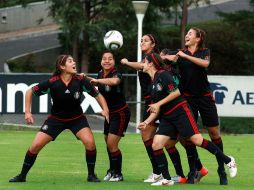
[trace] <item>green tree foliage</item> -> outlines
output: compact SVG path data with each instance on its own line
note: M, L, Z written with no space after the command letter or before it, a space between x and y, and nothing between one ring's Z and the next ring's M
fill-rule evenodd
M220 47L222 52L226 55L228 60L225 60L223 64L219 64L218 67L215 64L215 71L222 70L223 74L246 75L253 75L254 71L254 53L253 55L254 49L254 12L250 11L239 11L235 13L220 13L220 15L223 19L223 23L224 27L221 28L220 34L220 38L223 38L224 45ZM216 42L212 44L215 46ZM226 57L222 56L220 59L221 62L221 58ZM220 41L219 38L217 43Z

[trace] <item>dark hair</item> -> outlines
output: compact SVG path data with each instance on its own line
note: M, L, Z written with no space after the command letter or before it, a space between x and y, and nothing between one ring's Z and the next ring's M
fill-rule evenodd
M65 54L61 54L63 55L59 55L56 60L55 67L55 72L52 74L55 75L61 74L62 70L61 70L60 66L64 66L68 57L71 57L71 55Z
M151 53L146 55L146 59L147 59L149 63L152 62L153 62L156 69L158 69L158 70L163 68L164 67L163 62L163 61L160 56L159 54L155 53Z
M204 47L204 41L205 35L205 31L201 29L196 27L191 27L193 28L189 28L195 31L196 33L196 37L200 38L200 40L198 44L199 49L200 48Z
M114 60L115 58L113 52L109 50L104 50L102 54L102 58L104 55L104 54L108 53L112 54Z
M156 38L153 34L146 34L143 36L148 36L152 42L152 43L156 44L155 45L153 50L154 52L159 54L160 52L158 46L158 42Z

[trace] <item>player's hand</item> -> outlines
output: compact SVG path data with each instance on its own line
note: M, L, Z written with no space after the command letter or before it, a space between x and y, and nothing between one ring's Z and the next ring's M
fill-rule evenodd
M99 81L98 83L98 79L92 79L91 78L90 83L94 85L98 85Z
M85 78L88 76L84 73L80 73L79 75L83 76Z
M142 122L138 124L137 128L141 130L147 129L145 128L149 125L145 122Z
M150 104L148 110L147 108L147 112L156 113L158 113L160 110L160 106L156 103L152 104Z
M122 60L121 58L121 62L120 60L121 64L123 64L123 65L128 63L128 59L124 58Z
M103 110L101 113L102 116L104 116L108 124L109 122L109 111Z
M32 116L31 112L26 112L25 115L25 119L27 124L33 124L34 122L33 116Z
M176 55L181 57L184 58L188 55L183 52L184 51L179 51Z

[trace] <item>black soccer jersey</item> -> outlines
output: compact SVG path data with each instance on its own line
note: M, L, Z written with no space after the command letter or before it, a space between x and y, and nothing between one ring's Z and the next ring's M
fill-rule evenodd
M121 82L120 83L119 85L111 86L103 84L98 84L98 88L99 92L103 95L107 102L110 112L113 112L122 108L126 106L126 102L125 97L123 93L122 77L121 73L119 73L114 67L106 76L102 70L98 73L97 79L110 78L119 78Z
M88 92L91 96L96 97L99 93L97 89L86 79L82 76L77 75L73 76L71 81L70 82L66 87L66 85L61 79L59 75L55 75L57 76L53 76L46 81L40 83L33 87L32 90L34 95L38 96L46 94L50 94L53 101L53 104L51 110L51 114L55 117L61 119L74 119L83 114L83 111L80 104L81 104L81 97L83 96L83 92Z
M165 70L161 70L157 71L152 82L152 94L151 92L152 98L152 102L155 103L163 99L178 88L176 83L171 74L171 73ZM183 102L185 102L185 99L181 96L178 97L162 106L161 107L160 113L164 115L169 113L176 108Z
M206 68L199 66L196 64L186 59L178 57L180 58L178 60L181 79L180 77L181 88L181 91L188 94L196 96L200 96L210 91L210 87L208 81ZM187 48L182 50L185 54L199 58L207 60L211 59L210 58L210 53L209 49L205 48L200 49L193 54L192 54Z

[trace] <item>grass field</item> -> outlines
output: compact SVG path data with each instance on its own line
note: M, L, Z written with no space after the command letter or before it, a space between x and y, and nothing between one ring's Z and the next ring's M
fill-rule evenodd
M26 183L9 183L8 180L19 172L23 161L24 155L35 135L35 131L0 131L0 190L82 190L86 189L91 190L126 190L141 190L158 188L168 188L176 190L183 189L191 190L195 189L206 190L217 190L221 189L226 190L253 190L253 185L252 176L254 169L254 135L223 135L225 152L235 157L238 165L238 173L237 177L233 179L229 179L229 186L220 186L216 170L217 168L216 159L206 151L199 148L199 152L203 163L209 170L209 174L199 184L193 185L175 185L171 187L153 187L142 182L145 177L152 171L139 134L127 134L123 139L121 143L121 150L123 154L123 169L124 181L116 183L112 182L88 183L86 180L87 173L84 158L84 149L81 143L69 132L63 132L56 141L49 144L41 151L34 166L28 175ZM97 155L96 172L102 180L108 167L108 162L102 133L95 133L97 149ZM186 174L188 170L186 156L181 146L178 146L182 157L182 161L184 168ZM172 177L175 173L170 160L169 159L169 165Z

